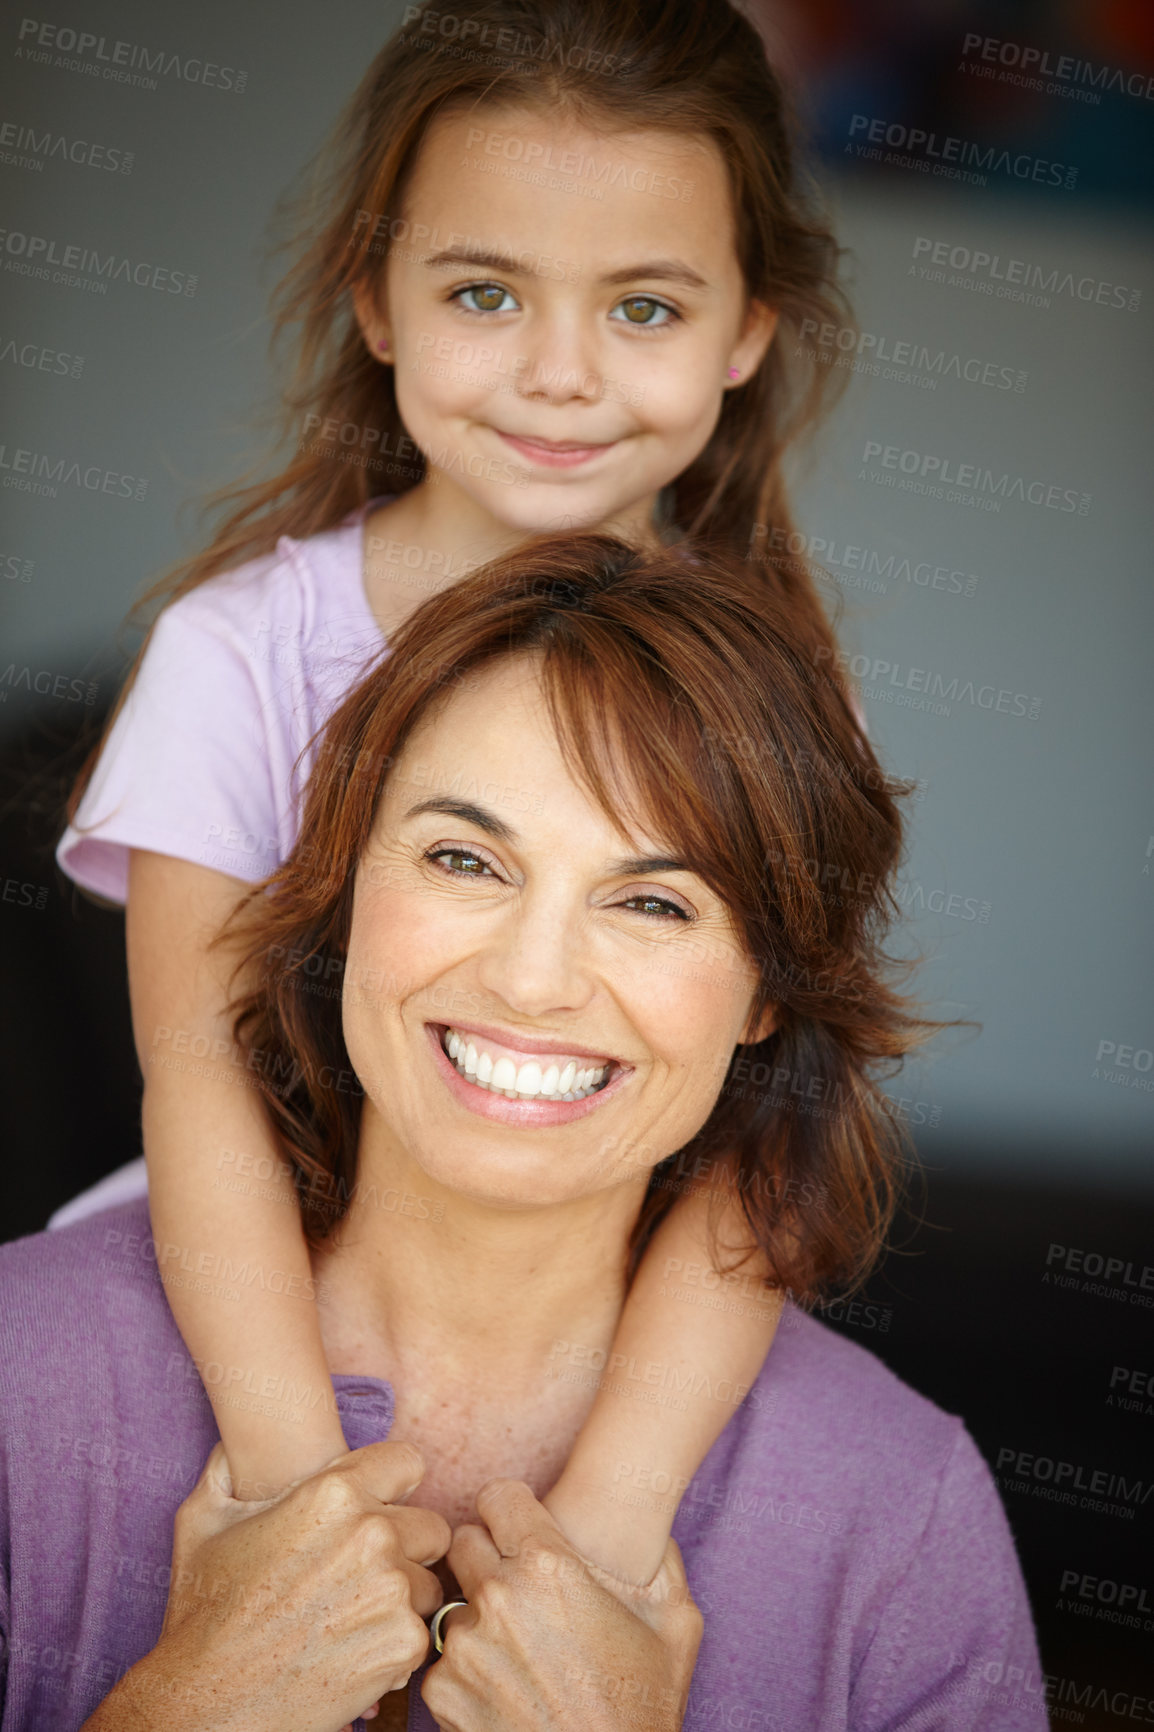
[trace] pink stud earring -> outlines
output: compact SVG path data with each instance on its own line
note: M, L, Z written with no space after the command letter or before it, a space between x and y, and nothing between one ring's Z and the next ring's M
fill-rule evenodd
M383 340L378 343L378 350L382 353L387 353L389 346L388 340Z
M734 379L738 378L740 374L740 370L735 367L728 367L728 375L730 379Z

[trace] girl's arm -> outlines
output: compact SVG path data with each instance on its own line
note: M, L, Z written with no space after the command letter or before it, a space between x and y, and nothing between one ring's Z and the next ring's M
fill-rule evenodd
M236 1050L226 1009L234 960L225 946L210 950L209 943L248 887L229 875L163 855L131 851L127 916L128 965L135 1039L144 1080L143 1133L157 1264L173 1314L208 1391L239 1499L269 1496L346 1451L322 1343L310 1265L291 1176L250 1071Z
M780 1289L766 1290L767 1260L756 1250L734 1271L731 1257L719 1257L727 1276L715 1268L708 1230L710 1192L700 1185L679 1199L656 1231L633 1281L607 1364L598 1372L598 1395L562 1475L544 1501L570 1541L594 1563L634 1583L648 1583L661 1564L680 1498L715 1440L754 1381L772 1343L784 1302ZM727 1189L716 1225L721 1252L750 1244L750 1230L735 1196Z

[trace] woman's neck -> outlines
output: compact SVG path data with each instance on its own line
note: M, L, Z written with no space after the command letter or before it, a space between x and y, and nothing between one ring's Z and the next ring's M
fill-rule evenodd
M323 1329L333 1368L400 1378L419 1366L422 1382L432 1369L455 1387L491 1387L495 1379L511 1400L537 1392L560 1354L586 1364L611 1343L624 1301L628 1236L643 1195L643 1184L621 1186L561 1205L524 1209L472 1198L434 1183L376 1130L374 1115L366 1113L355 1188L348 1213L327 1245L313 1257Z

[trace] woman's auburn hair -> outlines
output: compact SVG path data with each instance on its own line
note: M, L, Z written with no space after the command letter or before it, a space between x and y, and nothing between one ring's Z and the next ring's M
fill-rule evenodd
M787 552L795 533L781 464L788 445L812 426L849 377L828 353L801 339L806 323L849 326L853 318L838 280L839 248L796 161L792 109L756 28L727 0L455 0L449 14L427 0L378 53L295 200L284 202L285 250L297 256L274 296L273 353L296 344L278 414L280 446L288 457L276 475L221 488L205 504L223 515L207 548L151 586L132 610L139 622L221 572L273 551L282 535L302 540L334 527L376 496L404 493L424 478L425 463L398 414L393 369L370 354L354 317L354 290L381 290L390 245L403 247L412 226L404 201L424 135L439 114L483 115L514 107L607 130L649 129L711 138L728 168L737 254L748 294L778 310L778 329L762 365L738 388L726 391L718 423L702 454L668 487L663 505L670 528L745 556L756 543L756 568L767 588L787 599L828 642L831 633L809 566ZM147 646L147 635L101 736L78 775L67 810L72 819ZM330 424L356 431L355 447L328 444L308 432ZM453 20L452 40L438 34L442 18ZM363 460L366 438L381 456Z
M778 1283L803 1300L859 1284L878 1258L897 1197L907 1145L876 1079L938 1025L919 1017L886 981L895 968L880 944L898 909L891 889L903 842L897 799L909 789L881 771L827 655L798 629L791 610L754 589L742 561L677 548L643 553L606 534L540 537L426 602L333 715L319 738L296 848L275 874L250 892L226 928L244 987L232 1004L236 1035L294 1173L307 1239L317 1246L341 1219L354 1195L362 1092L350 1086L339 990L323 984L344 973L356 875L386 781L415 727L463 683L511 657L535 657L565 762L617 825L640 821L722 897L757 975L755 1013L776 1004L778 1027L762 1042L739 1048L710 1119L692 1142L655 1165L632 1243L637 1255L678 1192L717 1175L716 1199L736 1193ZM688 931L675 966L710 968Z

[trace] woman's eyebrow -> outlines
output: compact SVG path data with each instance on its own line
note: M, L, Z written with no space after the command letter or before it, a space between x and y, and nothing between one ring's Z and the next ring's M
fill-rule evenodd
M600 280L607 284L616 284L642 277L678 282L689 288L706 289L711 285L685 262L672 258L659 258L622 267L603 275ZM477 248L446 249L424 259L425 266L434 269L464 264L514 275L535 275L532 265L527 269L512 255L502 251Z
M518 832L484 807L449 796L434 796L414 804L404 815L404 820L432 813L458 818L474 825L498 840L515 844L519 839ZM651 873L673 871L691 873L694 868L672 856L652 855L627 857L608 863L605 869L606 876L617 877L645 876Z
M512 843L517 840L517 832L494 814L482 806L448 796L440 796L427 799L411 806L404 816L406 820L429 812L457 818L474 825L497 840Z
M694 869L684 862L672 857L655 855L634 857L611 862L608 868L608 875L626 877L673 871L690 873Z

